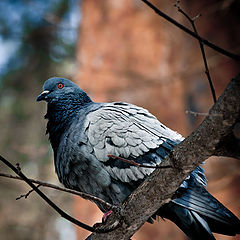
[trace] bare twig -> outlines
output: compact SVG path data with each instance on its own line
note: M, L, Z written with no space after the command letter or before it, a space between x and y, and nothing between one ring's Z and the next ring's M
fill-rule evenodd
M187 114L191 114L195 116L195 117L200 116L209 116L218 117L222 117L222 114L215 114L211 113L213 114L206 113L196 112L188 110L186 110L185 113Z
M110 154L108 156L109 158L118 159L122 161L123 162L125 162L138 167L150 168L157 169L171 168L173 167L169 165L163 166L151 166L137 163L133 160L129 160L121 157Z
M38 189L39 188L27 178L21 171L19 167L17 168L13 165L7 160L0 155L0 159L4 164L10 168L21 178L45 201L57 212L64 218L69 221L80 227L92 232L102 232L100 233L107 232L112 230L114 229L106 230L101 230L95 229L92 227L79 221L68 214L61 209L45 195L42 191Z
M190 114L194 116L194 117L201 116L207 116L210 114L208 113L194 112L195 111L186 110L185 112L186 114Z
M87 200L95 201L106 207L107 209L112 210L117 209L117 206L113 205L112 205L97 197L93 196L92 195L81 192L75 190L69 189L52 184L40 181L39 180L29 179L32 183L35 183L40 185L41 186L50 188L65 192L73 194L81 197ZM15 176L9 174L1 173L0 171L0 177L4 177L19 180L24 181L21 177Z
M19 172L21 171L21 168L19 163L16 163L16 167Z
M224 49L212 43L198 35L178 22L161 11L155 6L153 4L146 0L140 0L143 2L151 8L157 14L163 18L179 28L193 37L199 40L205 45L226 56L235 60L240 61L240 55L235 54Z
M205 53L204 46L201 40L199 39L198 39L201 51L201 52L203 59L205 69L205 73L207 77L211 91L214 103L216 103L216 95L215 91L211 78L209 70ZM195 33L195 34L199 36L197 29L195 25L195 20L201 16L201 14L199 14L196 16L192 18L189 17L187 13L185 13L181 8L179 4L181 2L178 0L174 5L178 10L181 13L188 19L191 24L193 29Z
M26 193L27 194L20 195L20 196L15 199L18 200L24 197L25 199L33 192L35 191L32 189L31 190ZM35 187L39 188L41 185L40 184Z

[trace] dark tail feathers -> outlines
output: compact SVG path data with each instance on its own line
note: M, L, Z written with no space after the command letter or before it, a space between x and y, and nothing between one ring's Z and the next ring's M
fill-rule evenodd
M213 240L215 239L212 232L233 236L240 233L240 220L230 211L225 207L207 191L204 187L194 184L193 184L187 188L180 189L180 197L175 199L171 202L167 204L160 208L156 214L164 218L166 218L174 222L190 239L194 240L198 240L202 239L207 240Z
M205 219L201 217L195 212L185 208L177 205L172 202L170 203L165 205L160 209L158 213L161 217L166 218L170 220L176 224L190 239L195 240L213 240L215 239Z

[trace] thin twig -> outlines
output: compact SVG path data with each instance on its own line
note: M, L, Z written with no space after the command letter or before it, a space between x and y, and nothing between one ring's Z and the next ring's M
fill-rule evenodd
M53 202L40 190L23 174L19 168L14 167L11 163L0 155L0 160L6 165L10 168L21 178L43 199L57 212L64 218L69 221L89 231L94 232L99 232L103 233L104 232L108 232L108 230L101 230L95 229L92 227L79 221L68 214L61 209ZM114 229L110 229L111 232Z
M176 21L172 18L167 15L161 11L155 6L153 4L146 0L140 0L143 2L151 8L156 14L160 16L166 20L170 22L179 28L193 37L201 41L202 43L218 52L235 60L240 61L240 55L235 54L228 51L214 44L203 38L181 24Z
M169 165L163 166L151 166L137 163L133 160L129 160L121 157L110 154L108 156L109 158L118 159L122 161L123 162L125 162L138 167L151 168L155 169L159 168L160 169L171 168L173 167Z
M186 110L185 113L187 114L191 114L195 116L195 117L200 116L209 116L218 117L222 117L222 114L212 114L206 113L196 112L188 110Z
M199 39L198 39L200 47L201 52L203 59L205 69L205 73L207 77L211 91L214 103L216 103L216 95L215 91L211 78L209 70L205 53L204 46L201 40ZM191 24L193 29L196 35L197 34L199 36L197 29L195 25L195 20L201 16L201 14L199 14L193 18L190 18L187 13L185 13L181 8L179 4L181 2L178 0L174 5L178 10L181 13L188 19Z
M57 190L73 194L81 197L87 200L89 200L94 201L99 203L108 209L111 210L117 209L117 206L110 204L99 198L86 193L80 192L75 190L69 189L52 184L29 178L29 180L33 183L39 184L41 186L54 189ZM1 173L0 171L0 177L4 177L19 180L24 181L21 177L15 176L9 174Z
M24 197L26 199L33 191L34 193L34 189L31 189L31 190L26 193L27 194L20 195L20 196L15 199L18 200ZM41 185L40 184L35 187L39 188Z

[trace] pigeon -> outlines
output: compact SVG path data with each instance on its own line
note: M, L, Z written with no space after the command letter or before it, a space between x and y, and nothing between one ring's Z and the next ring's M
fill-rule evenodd
M137 167L121 159L132 160L139 165L158 166L177 144L184 140L181 135L162 124L159 120L145 109L125 102L97 103L92 101L90 97L77 85L68 79L58 77L54 77L47 80L43 86L43 91L35 100L47 102L47 112L44 118L48 119L46 134L49 134L49 139L53 149L55 169L60 182L66 187L96 196L113 205L120 204L153 172L155 168ZM192 240L215 239L212 232L233 236L240 233L240 220L229 210L225 207L206 190L207 181L202 167L198 166L183 182L175 193L176 197L159 209L148 221L152 223L157 216L168 219L173 222ZM98 202L94 202L105 214L108 210Z

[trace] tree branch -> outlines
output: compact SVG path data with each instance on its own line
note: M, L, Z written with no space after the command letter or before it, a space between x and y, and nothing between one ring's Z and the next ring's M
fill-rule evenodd
M26 194L23 194L16 198L16 200L19 200L24 197L26 199L33 191L34 193L34 189L29 190ZM41 185L40 184L35 187L39 188Z
M240 61L240 56L231 52L228 51L214 44L203 38L189 29L187 28L183 25L179 23L175 20L164 13L151 3L149 1L145 0L140 0L143 2L152 9L155 13L174 25L188 34L202 42L205 45L226 56L235 60Z
M195 117L200 116L207 116L211 115L208 113L206 113L198 112L187 110L184 112L187 114L191 114ZM223 115L219 114L210 114L212 115L210 116L216 117L220 117Z
M205 53L204 46L201 40L198 39L203 60L205 69L205 73L207 77L209 84L213 99L213 102L216 103L216 95L215 91L211 78L209 70ZM199 36L197 29L195 25L195 20L201 16L201 14L199 14L193 18L190 18L187 13L184 12L181 8L179 4L180 2L180 0L178 0L174 5L178 10L181 13L186 17L191 24L195 34L197 34Z
M56 185L41 181L33 179L28 178L31 182L39 185L39 187L41 186L54 189L57 190L73 194L79 196L84 199L93 201L98 202L104 206L109 210L116 210L118 206L112 205L99 198L86 193L81 192L74 190L62 187ZM24 181L21 177L15 176L9 174L1 173L0 171L0 177L2 177L14 179ZM24 194L23 196L25 196Z
M155 169L160 168L160 169L165 168L170 168L173 167L169 165L163 166L156 165L154 166L152 165L140 164L131 159L132 160L127 159L117 156L110 154L107 156L110 158L117 159L121 161L129 164L135 166L145 168L151 168Z
M238 142L237 138L231 138L231 146L228 145L229 136L236 136L233 134L234 126L239 123L240 115L240 75L231 81L226 89L211 109L208 115L197 129L181 143L177 145L168 157L164 160L162 164L176 166L173 168L161 169L157 169L134 191L122 205L120 213L113 212L107 220L106 228L119 219L121 224L118 228L106 234L93 233L86 239L90 240L97 239L99 240L118 239L128 240L161 206L169 201L184 179L200 164L211 155L232 156L239 158L240 154L240 147L236 148ZM215 114L220 116L214 117Z
M10 162L0 155L0 161L1 161L10 168L24 181L43 199L45 201L57 212L64 218L69 221L89 231L94 232L106 232L112 230L112 228L106 229L108 230L102 229L96 230L96 229L81 222L71 216L65 212L61 209L45 195L42 191L38 189L38 187L34 185L34 183L30 180L22 173L18 163L17 164L16 163L17 167L14 167Z

